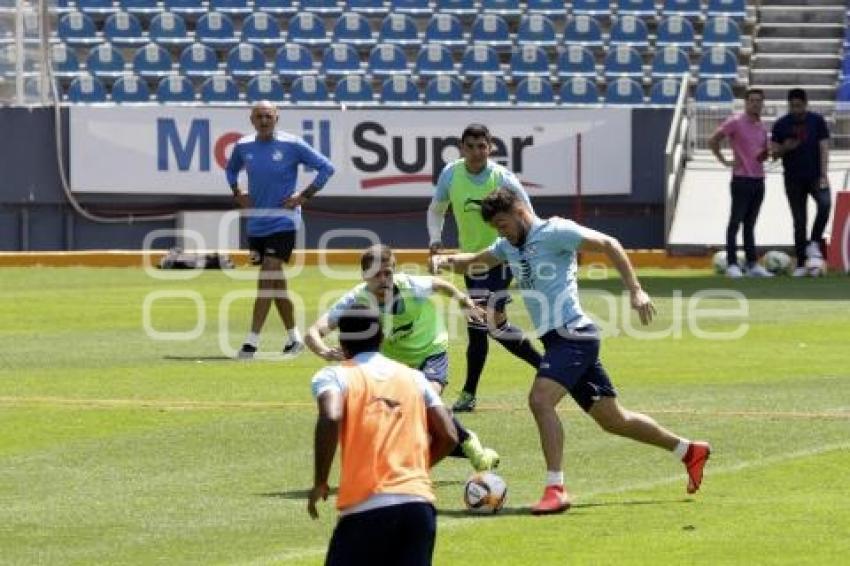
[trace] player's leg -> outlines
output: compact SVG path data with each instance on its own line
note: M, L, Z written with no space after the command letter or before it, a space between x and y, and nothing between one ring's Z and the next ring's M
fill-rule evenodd
M491 296L488 301L488 321L493 321L489 329L490 335L512 354L537 369L541 361L541 355L521 329L515 326L508 321L506 313L506 306L511 300L508 290L513 277L506 264L495 268L490 272L495 272L491 279L490 286Z
M823 236L830 213L832 205L831 193L828 187L820 188L819 180L814 182L810 189L810 193L816 204L816 213L811 234L811 241L817 244L819 250L822 256L824 252L824 240Z
M536 422L547 471L543 495L539 502L532 507L532 514L560 513L567 510L570 505L569 496L564 486L563 459L564 434L561 421L556 411L556 407L567 391L561 384L551 378L538 376L534 381L529 397L529 406Z
M468 320L467 325L468 342L466 352L466 378L461 393L451 409L456 412L467 412L475 409L477 388L486 362L489 348L487 325ZM470 297L477 301L487 297L487 291L480 279L484 276L477 275L472 277L465 276L465 280L467 291Z
M238 357L242 359L249 359L253 357L258 348L260 333L268 315L272 302L275 269L279 275L281 266L273 260L275 259L266 254L267 249L266 245L267 237L249 237L249 244L251 263L260 267L258 275L257 292L253 306L252 315L251 329L239 352Z
M394 506L398 522L398 529L391 539L384 542L392 547L389 554L390 563L414 566L429 566L432 562L437 529L436 516L436 511L432 504L425 503L411 503Z
M303 340L297 327L294 314L294 305L288 294L288 283L282 266L289 261L295 242L295 231L288 231L275 234L275 259L279 259L279 269L280 277L274 280L274 303L288 334L283 349L283 354L293 356L299 354L304 348Z
M389 552L390 548L385 542L392 539L397 526L392 523L397 511L391 507L385 507L341 517L334 529L329 545L325 562L325 566L358 566L362 564L382 564L391 563L393 559Z
M764 199L764 179L747 179L748 204L743 223L743 236L747 265L750 275L761 276L770 276L771 274L758 265L757 260L756 248L754 231L756 222Z
M795 277L807 274L804 267L806 258L806 226L807 222L806 197L806 192L801 184L792 180L786 179L785 184L786 195L792 216L794 241L797 267L794 272Z
M737 264L737 236L740 224L742 223L746 209L745 189L739 180L733 177L730 185L731 199L731 205L729 219L726 232L727 274L731 277L739 277L742 275L740 267Z

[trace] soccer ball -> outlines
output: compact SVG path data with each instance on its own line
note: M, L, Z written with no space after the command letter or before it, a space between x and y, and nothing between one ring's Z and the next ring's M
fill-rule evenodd
M779 274L787 273L791 265L791 257L785 252L773 250L766 253L763 259L764 266L770 273Z
M717 274L725 274L728 265L726 253L725 251L719 251L714 254L712 261L714 270ZM737 254L737 261L738 265L742 265L745 260L745 255L743 251L739 251Z
M472 475L467 481L464 487L464 501L467 508L472 514L495 514L503 507L507 494L507 486L502 478L491 472L480 472Z

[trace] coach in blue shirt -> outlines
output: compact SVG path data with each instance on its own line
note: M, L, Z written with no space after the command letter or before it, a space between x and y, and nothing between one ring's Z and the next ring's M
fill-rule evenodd
M825 120L821 115L807 110L807 95L803 89L796 88L788 92L789 113L775 122L772 132L771 147L774 159L782 157L786 192L793 219L795 248L797 259L797 266L793 276L819 275L819 268L805 269L806 259L823 259L823 235L831 208L831 196L828 179L829 134ZM810 240L806 240L807 195L812 196L816 203L817 209Z
M252 108L250 120L257 133L243 137L235 145L226 168L227 179L238 205L244 209L252 209L247 224L247 231L252 263L261 265L258 283L258 294L254 304L251 330L239 353L240 358L251 359L258 348L259 335L273 301L289 333L283 348L283 354L293 356L304 350L303 340L295 324L293 304L287 295L287 283L281 265L288 262L295 244L295 237L301 223L301 206L322 188L335 171L330 161L298 137L275 129L279 118L276 107L267 101L261 101ZM304 191L295 192L298 168L302 163L318 172L312 183ZM248 175L248 191L241 190L237 183L239 172L244 168Z

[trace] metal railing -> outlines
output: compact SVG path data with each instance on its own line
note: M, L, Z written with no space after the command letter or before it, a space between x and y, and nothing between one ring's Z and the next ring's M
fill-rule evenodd
M689 75L687 73L682 75L679 93L665 148L665 244L669 235L673 217L676 208L677 200L688 149L687 144L691 122L687 114L687 103Z

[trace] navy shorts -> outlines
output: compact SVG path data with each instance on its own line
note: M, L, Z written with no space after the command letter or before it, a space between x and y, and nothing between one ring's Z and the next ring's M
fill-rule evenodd
M264 236L249 236L248 240L251 264L256 265L261 264L266 256L273 257L288 263L295 245L296 237L296 231L283 231Z
M507 291L513 279L512 273L507 264L501 264L484 273L464 276L466 286L470 297L478 304L483 307L488 305L492 295L496 295L493 299L493 306L496 311L504 312L506 304L512 301Z
M600 341L598 331L595 326L590 325L570 331L564 328L549 331L541 337L545 349L542 361L536 377L550 379L565 387L577 404L585 411L589 411L595 401L603 397L616 397L616 391L599 359Z
M425 359L418 369L423 372L427 380L439 383L444 387L448 385L449 363L447 351L431 356Z

